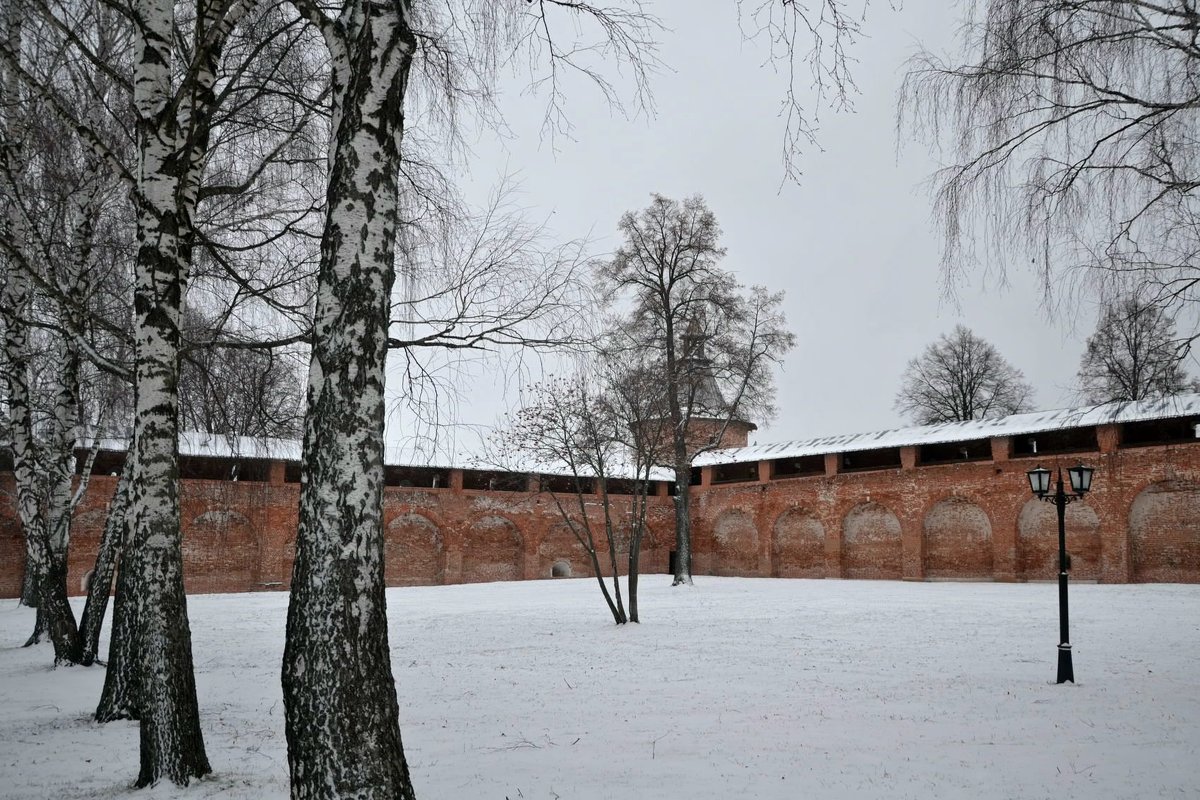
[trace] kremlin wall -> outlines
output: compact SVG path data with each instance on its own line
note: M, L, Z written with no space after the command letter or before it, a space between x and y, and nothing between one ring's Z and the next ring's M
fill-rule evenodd
M1067 508L1067 543L1074 581L1200 583L1200 394L1157 401L1018 415L1005 418L719 450L698 457L693 475L694 574L794 578L1017 581L1051 580L1056 576L1057 524L1054 507L1033 497L1024 472L1038 465L1065 468L1081 461L1096 468L1092 492ZM559 518L551 492L567 488L561 476L389 463L385 493L386 581L393 586L590 576L589 559ZM300 486L296 445L240 448L236 455L224 439L189 435L180 447L186 587L192 593L284 590L290 581ZM88 492L75 514L70 551L69 589L82 594L125 453L116 447L99 452ZM13 474L0 471L0 598L19 596L24 549L13 503ZM671 484L657 482L641 561L643 574L667 573L674 542ZM618 506L623 502L618 483L611 494Z

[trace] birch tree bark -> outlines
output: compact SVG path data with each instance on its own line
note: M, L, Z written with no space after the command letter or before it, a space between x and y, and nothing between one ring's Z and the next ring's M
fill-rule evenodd
M106 538L110 531L117 537L120 551L120 566L117 574L109 652L104 684L94 717L100 723L123 719L141 719L142 713L137 666L139 662L139 638L135 635L138 628L137 605L133 599L133 570L128 560L132 535L132 522L129 507L132 492L130 484L127 488L121 513L123 518L119 527L112 529L113 511L106 522ZM134 472L132 461L137 448L131 446L122 477L122 481L130 480Z
M52 469L49 521L43 513L42 483L35 447L33 414L30 398L30 361L28 321L31 312L33 292L28 274L16 264L18 253L6 253L4 286L0 294L0 312L4 318L4 347L7 364L8 407L19 515L26 542L26 584L37 607L34 632L25 646L38 642L44 629L53 642L56 664L72 660L76 653L77 628L65 591L66 541L69 525L70 492L73 461L62 455L62 439L74 434L72 398L78 396L78 361L68 357L54 376L58 386L51 445L59 448ZM27 239L27 226L16 196L14 180L25 168L24 148L28 133L22 115L22 100L12 68L5 65L0 72L0 206L5 239L20 243ZM5 50L21 54L23 10L19 2L7 3L0 15L0 32Z
M138 24L134 88L138 149L136 206L138 215L134 307L136 397L128 514L133 520L122 572L128 572L134 586L128 597L136 624L133 629L137 674L136 689L140 710L140 769L136 786L149 786L164 777L181 786L211 771L200 730L182 566L177 447L179 320L190 255L186 239L195 202L187 193L193 148L181 140L193 131L177 117L172 92L174 18L171 0L136 0L132 8Z
M304 441L299 523L282 677L293 798L414 798L400 735L397 698L390 663L384 594L382 504L383 472L384 370L398 219L398 177L404 121L403 104L415 41L408 4L348 0L335 24L314 10L332 54L334 118L326 218L319 271Z
M88 590L87 599L80 620L80 664L89 666L95 662L98 651L100 634L113 583L113 577L124 538L129 489L129 469L122 471L114 497L110 503ZM110 669L113 669L110 656Z

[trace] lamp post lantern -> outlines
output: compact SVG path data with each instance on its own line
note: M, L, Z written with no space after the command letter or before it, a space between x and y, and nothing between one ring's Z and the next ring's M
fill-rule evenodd
M1059 574L1058 579L1059 595L1060 641L1058 648L1057 683L1074 682L1073 664L1069 633L1068 602L1068 561L1065 542L1065 509L1068 504L1081 499L1090 489L1094 469L1081 465L1068 469L1072 495L1065 492L1061 467L1058 471L1053 495L1049 489L1050 471L1039 466L1027 472L1031 489L1037 498L1055 505L1057 511L1059 546Z

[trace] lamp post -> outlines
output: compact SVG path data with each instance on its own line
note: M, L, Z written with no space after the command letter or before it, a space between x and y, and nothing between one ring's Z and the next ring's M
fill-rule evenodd
M1074 682L1072 655L1069 641L1068 608L1068 565L1065 540L1065 509L1068 504L1081 499L1090 490L1094 468L1079 465L1068 470L1073 495L1065 493L1061 467L1058 471L1054 494L1049 493L1050 471L1039 466L1027 472L1031 489L1038 499L1055 504L1057 511L1059 542L1059 596L1060 640L1058 651L1057 683Z

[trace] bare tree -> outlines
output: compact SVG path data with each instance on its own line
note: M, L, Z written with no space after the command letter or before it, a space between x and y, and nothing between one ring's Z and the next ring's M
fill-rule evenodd
M1085 400L1090 403L1141 400L1175 394L1189 390L1189 380L1181 363L1187 352L1186 344L1181 344L1175 330L1175 322L1162 308L1130 295L1105 308L1099 318L1095 332L1088 338L1078 374L1079 384Z
M54 645L55 663L79 661L77 622L67 601L66 570L72 513L86 490L90 462L75 490L75 449L81 401L81 326L76 317L57 325L40 325L42 319L64 319L64 307L86 302L97 225L96 182L84 179L66 188L62 170L78 163L53 147L57 131L27 103L27 92L11 67L0 60L0 263L4 277L0 300L0 319L4 327L4 354L8 413L19 514L26 543L26 602L37 606L34 632L26 644L36 643L45 629ZM18 5L7 6L0 15L0 46L7 51L23 51L24 18ZM60 288L69 301L56 305L36 290L48 281ZM39 215L52 217L50 232L39 225Z
M954 330L928 346L921 355L908 361L895 402L895 408L918 425L982 419L1018 413L1030 409L1032 389L1020 371L1010 365L993 346L962 325L957 325Z
M1059 296L1059 281L1069 280L1076 290L1094 290L1111 300L1133 289L1148 303L1167 309L1194 302L1200 237L1196 187L1200 185L1200 154L1194 138L1200 104L1200 54L1194 46L1200 22L1191 3L1171 1L1152 5L1128 0L991 0L971 8L961 28L961 55L953 61L924 52L913 61L901 94L900 119L950 163L935 175L935 213L944 234L943 264L950 283L976 264L999 271L1032 261L1041 272L1048 297Z
M452 185L444 185L429 202L406 191L404 216L422 221L405 225L398 246L402 268L393 298L388 342L390 374L401 380L399 409L406 415L413 436L435 438L457 389L453 384L460 373L486 360L519 372L531 353L589 350L595 339L592 326L595 296L590 283L591 260L587 240L558 241L545 224L529 220L526 211L515 204L516 186L506 177L493 190L486 204L478 208L461 200Z
M53 111L107 171L122 180L134 204L138 244L133 273L135 411L129 460L129 535L123 554L117 611L125 604L136 656L125 661L135 672L143 745L138 785L149 785L164 777L181 784L210 771L200 732L181 570L177 454L180 317L185 291L213 293L206 272L191 273L195 262L222 267L239 295L282 309L230 254L250 251L247 238L278 246L296 226L260 223L262 217L232 224L240 239L214 227L221 208L257 187L282 186L287 177L314 163L314 154L287 147L312 121L313 98L291 84L280 90L285 65L307 65L288 56L304 45L303 37L288 34L304 25L273 24L279 7L220 0L179 7L168 0L135 0L131 8L103 3L23 0L17 4L39 33L25 48L0 45L0 61L38 103ZM117 113L95 116L76 105L63 89L63 75L98 76L113 92L98 91L109 110L132 107L131 125L107 124ZM105 134L110 127L135 140L135 157L129 160ZM125 42L128 57L111 59L105 50L109 41ZM254 31L258 40L239 48L238 28ZM302 218L312 211L312 202L299 202L296 213Z
M617 434L620 423L610 406L585 377L578 375L569 379L560 379L528 387L530 402L509 417L498 439L501 459L525 470L566 470L570 475L565 492L556 490L553 482L543 481L542 489L551 497L562 520L587 555L607 606L616 624L625 624L629 618L622 598L616 522L608 493L609 482L621 462ZM612 590L606 585L597 546L597 540L605 547L612 581ZM600 537L588 506L593 503L599 505L602 517Z
M189 307L183 314L183 337L191 344L183 352L179 382L181 423L186 429L221 435L292 439L300 438L303 416L303 391L298 353L289 351L231 345L254 343L255 337L227 329L223 333L217 328L220 323Z
M720 232L715 217L698 195L678 202L655 194L650 205L638 214L626 213L619 222L623 242L611 260L598 268L598 276L614 304L626 303L629 309L614 321L610 350L649 350L655 354L665 389L661 415L670 422L670 457L666 462L675 473L676 533L676 583L691 584L690 495L691 462L696 455L719 446L731 422L770 418L774 410L772 368L794 344L794 336L787 331L780 307L783 297L756 286L745 294L731 273L718 266L726 251L719 245Z
M851 70L854 58L851 52L863 35L862 27L870 2L866 0L853 4L832 0L801 2L797 0L738 0L739 21L743 37L766 44L770 64L785 77L785 88L779 115L784 121L781 158L786 178L797 181L802 177L801 158L806 148L817 145L820 113L827 106L836 112L853 110L853 97L858 91Z
M661 381L660 362L653 353L635 353L624 347L619 353L619 361L609 360L605 368L606 401L611 413L619 422L614 432L620 442L625 474L629 476L630 504L623 526L628 555L627 572L627 588L629 621L640 622L639 597L640 561L643 542L653 535L648 523L654 474L665 460L665 451L671 441L669 416L663 414L666 388Z
M609 11L581 3L462 3L441 7L347 1L332 9L306 0L293 2L323 35L329 53L332 84L328 179L309 378L299 527L284 659L283 682L293 797L413 797L401 741L385 620L382 521L384 381L398 236L401 228L400 179L406 162L402 155L410 77L431 76L436 105L450 122L461 99L489 95L496 67L511 49L529 48L547 57L554 87L556 70L577 67L581 59L614 54L643 74L638 58L645 19L637 12ZM554 36L554 10L566 12L581 24L596 23L598 46L562 48Z

